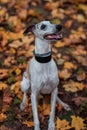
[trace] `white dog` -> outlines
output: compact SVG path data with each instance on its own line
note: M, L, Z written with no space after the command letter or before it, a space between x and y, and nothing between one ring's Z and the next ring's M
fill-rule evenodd
M25 110L24 109L26 105L26 95L29 90L30 90L31 94L32 112L33 110L34 123L35 125L34 130L40 130L39 120L38 118L37 101L37 96L39 93L46 94L50 94L51 92L51 111L49 121L48 130L55 130L55 125L54 121L55 117L55 111L56 101L60 103L66 110L70 110L70 107L65 103L60 100L58 96L57 98L58 90L58 82L59 84L58 72L57 67L54 61L51 56L52 54L51 48L50 46L50 42L52 41L59 40L62 38L62 34L58 34L58 32L60 32L62 28L62 26L60 25L52 24L48 21L43 21L39 23L38 24L27 27L27 28L24 32L24 34L28 34L26 33L31 32L35 35L35 47L34 56L31 60L27 67L26 71L24 72L23 79L21 84L21 88L24 93L23 100L20 106L21 110Z

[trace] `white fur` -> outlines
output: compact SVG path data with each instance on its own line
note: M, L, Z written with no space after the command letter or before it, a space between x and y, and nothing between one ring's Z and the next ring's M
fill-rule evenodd
M26 104L26 95L29 89L30 91L31 89L31 99L33 114L35 126L34 130L40 130L38 115L37 104L37 95L40 93L47 94L51 93L51 111L49 121L48 130L55 130L55 125L54 121L55 117L55 111L56 101L63 105L63 106L66 110L70 110L70 107L59 99L59 97L57 97L58 91L58 86L59 82L58 73L57 67L53 59L51 59L51 61L47 63L40 63L36 61L34 57L33 57L27 67L26 71L24 72L23 79L21 84L21 88L24 93L24 95L23 100L20 106L21 110L23 110L25 108ZM43 54L48 52L51 51L50 42L50 41L43 39L44 33L54 33L55 31L55 25L50 23L49 21L44 21L37 24L35 26L35 30L34 28L33 32L35 36L35 52L39 54ZM47 29L43 31L40 28L43 23L47 25Z

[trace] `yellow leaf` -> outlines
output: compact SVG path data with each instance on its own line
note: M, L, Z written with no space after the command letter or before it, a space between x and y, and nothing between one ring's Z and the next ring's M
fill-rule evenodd
M62 86L64 87L66 91L76 92L80 90L83 90L84 86L85 87L83 83L81 83L70 80L69 82Z
M87 127L86 126L84 123L84 121L81 117L77 116L78 117L72 116L71 117L72 119L71 126L75 128L75 130L86 130Z
M7 116L3 113L1 113L0 116L0 122L3 122L6 118Z
M16 94L19 99L22 99L22 92L20 88L21 84L21 81L18 81L11 86L11 91L15 92L13 93Z
M64 63L64 68L69 69L76 69L78 67L71 62L68 62L68 61Z
M46 115L50 115L50 105L49 104L45 104L44 102L43 106L42 111L43 109L43 115L48 116Z
M22 123L26 125L29 127L29 128L34 126L34 122L32 121L27 121L27 120Z
M5 4L9 2L9 0L1 0L1 3Z
M69 78L71 75L71 73L66 69L61 70L63 71L59 71L59 76L60 78L65 80Z
M17 68L15 71L17 76L18 75L21 74L21 69Z
M60 48L58 47L63 47L67 45L65 42L57 41L55 45L53 46Z
M68 130L72 127L68 124L70 123L64 119L65 120L59 120L61 119L57 118L56 123L56 129L59 130Z
M0 90L4 90L8 87L7 84L6 84L2 82L0 82Z

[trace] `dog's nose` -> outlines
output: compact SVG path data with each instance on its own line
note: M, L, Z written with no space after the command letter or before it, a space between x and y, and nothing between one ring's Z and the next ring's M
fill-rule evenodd
M59 31L61 31L62 27L62 25L56 25L56 29Z

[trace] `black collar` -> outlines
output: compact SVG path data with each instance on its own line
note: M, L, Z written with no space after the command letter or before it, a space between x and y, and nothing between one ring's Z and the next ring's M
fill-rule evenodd
M52 55L52 51L51 51L47 53L41 54L35 53L35 49L33 52L36 60L37 61L40 63L48 63L51 59Z

